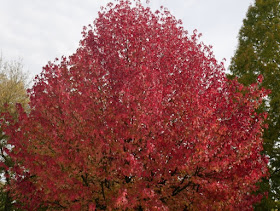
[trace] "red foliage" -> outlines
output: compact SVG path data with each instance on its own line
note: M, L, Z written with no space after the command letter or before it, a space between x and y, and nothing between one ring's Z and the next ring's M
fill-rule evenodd
M48 64L30 91L31 101L31 114L26 114L20 110L19 121L5 126L5 131L10 137L9 141L14 147L9 154L15 162L13 183L10 188L20 205L28 210L35 210L42 206L51 209L84 210L120 209L153 210L251 210L253 202L258 201L260 197L252 194L256 189L255 183L267 174L266 159L260 153L262 149L262 130L264 115L256 113L256 109L260 104L266 91L259 89L257 83L247 88L234 81L228 81L223 72L223 65L216 62L210 48L198 42L198 36L195 31L190 37L176 19L164 8L153 13L138 2L133 6L127 1L120 1L117 5L110 4L102 10L92 26L84 29L83 38L76 53L67 59L63 58L59 64L53 63Z

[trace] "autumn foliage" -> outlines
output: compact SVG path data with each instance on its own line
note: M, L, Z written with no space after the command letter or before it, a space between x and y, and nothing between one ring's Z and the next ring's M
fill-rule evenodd
M5 133L10 137L8 141L14 146L12 151L6 150L15 162L10 190L19 206L31 210L42 208L58 210L117 210L251 210L253 203L259 200L261 196L252 194L256 189L255 183L267 174L266 159L260 153L262 149L262 130L264 115L256 112L266 91L259 89L259 83L246 87L235 81L228 81L223 72L223 65L217 62L210 48L199 42L197 34L189 35L175 18L164 8L153 13L138 2L121 1L116 4L110 4L100 12L93 26L85 27L80 45L76 52L68 58L63 57L60 62L49 63L44 69L29 92L31 112L27 114L19 107L19 120L13 123L6 117Z

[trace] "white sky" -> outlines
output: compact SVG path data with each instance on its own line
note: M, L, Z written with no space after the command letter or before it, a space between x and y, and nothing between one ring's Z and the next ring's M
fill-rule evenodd
M96 17L100 7L105 5L110 1L106 0L49 0L45 1L41 0L0 0L0 50L3 56L6 60L22 58L23 64L26 70L28 70L32 77L40 73L48 61L53 61L56 57L61 58L62 55L68 56L75 52L79 44L79 40L82 38L81 33L83 26L91 24ZM201 41L208 45L212 45L214 53L219 62L226 58L225 66L227 68L237 46L237 39L238 33L249 6L254 3L254 0L151 0L149 5L154 10L159 8L162 5L168 8L175 17L182 20L184 28L191 34L194 29L203 34Z

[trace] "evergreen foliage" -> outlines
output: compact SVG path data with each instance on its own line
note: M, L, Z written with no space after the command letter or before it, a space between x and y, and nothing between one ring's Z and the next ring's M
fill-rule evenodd
M279 57L280 50L280 0L256 0L254 5L250 6L248 10L247 15L243 22L243 25L239 33L239 45L231 62L230 69L231 73L230 78L237 76L240 82L246 85L254 83L260 74L264 76L262 86L272 91L263 106L263 109L267 110L269 114L269 117L267 121L268 127L265 131L264 136L264 153L269 156L270 160L269 164L270 170L270 180L265 180L260 184L263 191L268 191L268 197L263 199L262 203L255 208L258 210L270 210L273 208L280 208L279 199L280 201L280 149L279 145L280 129L280 55Z

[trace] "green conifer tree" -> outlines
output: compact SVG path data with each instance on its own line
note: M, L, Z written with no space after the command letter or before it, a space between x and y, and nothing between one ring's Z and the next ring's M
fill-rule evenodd
M264 180L262 184L260 184L262 190L268 192L268 197L263 199L261 204L256 205L256 210L268 210L280 208L280 0L256 0L254 4L249 7L247 14L239 33L239 44L234 56L232 59L230 67L231 74L228 78L238 77L240 82L246 85L256 82L258 75L262 74L264 78L262 86L272 91L263 107L270 114L267 122L269 127L264 131L264 153L269 156L270 180Z

